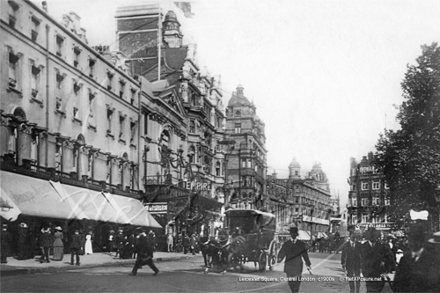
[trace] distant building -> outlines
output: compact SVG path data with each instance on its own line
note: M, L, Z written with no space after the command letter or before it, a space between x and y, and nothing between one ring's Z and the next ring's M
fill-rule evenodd
M308 172L303 178L300 174L301 169L300 165L294 157L289 166L289 179L278 179L276 173L268 177L267 182L267 188L268 198L270 199L269 210L275 214L277 219L277 232L281 234L288 234L289 227L296 226L312 235L316 236L323 232L329 232L330 217L333 213L332 201L327 176L322 170L320 164L315 164L310 172Z
M383 174L379 172L375 165L375 159L371 151L368 156L364 156L359 163L353 158L350 159L350 174L348 181L350 188L347 207L348 213L348 225L355 225L360 229L365 229L370 226L375 227L379 230L389 231L392 223L389 222L389 217L387 211L390 205L390 201L388 187Z
M229 196L226 202L226 208L236 208L257 209L268 210L268 204L265 189L267 162L266 138L265 133L265 124L256 113L256 107L244 94L244 87L238 84L237 91L233 93L228 103L226 111L226 137L235 142L228 155L227 162L227 181L230 185Z

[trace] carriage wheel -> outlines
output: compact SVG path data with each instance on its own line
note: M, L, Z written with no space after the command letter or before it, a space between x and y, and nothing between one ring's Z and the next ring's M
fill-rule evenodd
M261 250L259 257L259 270L264 271L266 268L267 259L267 255L266 252L262 251Z
M271 271L273 270L277 260L276 259L276 254L275 243L273 240L270 245L270 247L268 259L268 264L269 268Z

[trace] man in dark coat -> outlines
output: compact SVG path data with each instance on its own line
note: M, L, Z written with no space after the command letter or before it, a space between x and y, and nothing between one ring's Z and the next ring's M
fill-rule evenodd
M440 233L435 233L431 239L427 240L429 234L427 227L427 223L419 222L411 225L408 234L410 249L406 251L399 263L394 280L393 287L394 292L438 292L440 289L440 267L439 263L440 259L438 247L440 247Z
M349 280L350 293L355 293L353 292L359 293L360 289L360 281L361 259L361 243L357 241L357 235L354 231L350 231L350 240L343 245L341 259L341 264L347 275L350 279Z
M49 258L49 250L53 243L53 238L51 233L50 232L50 228L42 228L40 238L40 245L42 254L40 258L40 263L44 263L44 259L47 263L50 263Z
M305 262L308 270L311 271L311 263L307 252L307 248L304 242L297 239L298 235L298 227L290 227L290 234L292 239L284 243L281 249L278 254L278 264L285 258L286 258L284 267L284 271L288 279L288 283L291 290L291 292L298 292L300 287L302 270L303 270L303 258Z
M137 274L137 270L143 266L144 265L148 265L154 272L153 276L157 275L159 271L157 267L155 265L153 261L153 255L154 249L148 240L148 238L144 230L141 230L141 232L138 239L137 246L137 251L138 253L136 261L134 266L130 275L134 276Z
M29 234L28 227L26 223L22 222L19 226L18 245L18 254L17 259L20 260L24 260L28 259L29 251Z
M1 241L1 263L3 264L7 263L7 257L10 251L10 246L12 242L12 236L8 230L7 232L7 224L2 224L2 231L0 235Z
M75 232L72 236L71 238L71 242L69 248L71 252L71 265L74 265L74 255L76 255L76 265L79 266L80 264L80 254L82 245L82 241L81 237L79 233L79 230L75 230Z
M380 234L374 227L370 227L366 232L365 238L368 240L361 246L362 266L362 274L366 279L365 284L366 282L367 293L374 292L381 292L384 286L385 282L382 275L391 271L394 266L392 253L388 245L380 242L379 239Z

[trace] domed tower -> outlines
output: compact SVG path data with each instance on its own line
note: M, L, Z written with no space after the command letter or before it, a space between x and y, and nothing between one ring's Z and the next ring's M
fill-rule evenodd
M297 161L296 158L293 158L292 162L289 165L289 179L300 179L300 165Z
M328 179L325 172L324 173L322 169L320 163L315 163L308 175L309 178L313 178L318 186L324 190L329 191L330 191L330 187L328 181Z
M163 23L163 40L167 43L170 48L177 48L181 47L182 43L182 39L183 35L181 33L180 28L180 24L177 20L177 18L174 12L172 11L168 11L167 15L166 13L165 19Z

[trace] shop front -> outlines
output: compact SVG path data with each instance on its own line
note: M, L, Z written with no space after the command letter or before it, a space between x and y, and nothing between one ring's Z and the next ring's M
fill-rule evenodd
M14 242L25 241L30 251L38 250L38 238L42 228L52 228L52 233L57 226L61 227L65 238L65 249L71 236L75 230L80 230L84 237L88 233L92 234L94 251L104 251L108 249L108 240L112 230L116 233L121 229L125 232L131 230L138 226L158 229L162 228L138 199L117 195L103 191L92 190L82 187L69 185L64 183L32 177L5 171L0 171L2 180L0 201L2 205L0 212L2 223L8 224L8 229L14 236Z

